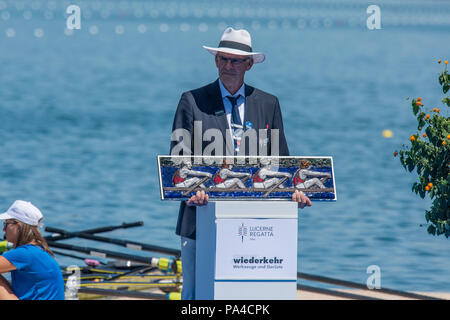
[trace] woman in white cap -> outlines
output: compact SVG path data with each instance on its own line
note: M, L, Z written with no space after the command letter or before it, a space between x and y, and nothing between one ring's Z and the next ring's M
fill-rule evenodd
M38 230L38 225L43 216L39 209L29 202L17 200L6 212L0 215L0 220L4 220L4 229L6 241L13 243L13 249L0 255L0 273L11 272L11 285L4 277L0 275L0 299L39 300L64 300L64 283L61 270L46 242Z

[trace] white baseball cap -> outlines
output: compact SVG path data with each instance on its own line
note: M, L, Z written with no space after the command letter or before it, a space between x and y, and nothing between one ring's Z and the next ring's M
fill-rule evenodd
M30 202L25 201L21 200L16 200L8 210L8 211L0 215L0 220L15 219L26 224L34 226L38 226L40 221L43 217L41 211Z

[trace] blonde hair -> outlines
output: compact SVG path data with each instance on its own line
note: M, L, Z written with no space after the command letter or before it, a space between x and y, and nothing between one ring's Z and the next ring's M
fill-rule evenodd
M308 160L302 160L300 163L300 168L303 169L308 168L311 164L312 163Z
M16 248L22 245L33 243L33 242L43 247L44 251L48 252L54 259L54 254L50 249L46 241L42 236L37 226L29 225L19 221L15 220L18 224L19 228L18 238L14 246Z

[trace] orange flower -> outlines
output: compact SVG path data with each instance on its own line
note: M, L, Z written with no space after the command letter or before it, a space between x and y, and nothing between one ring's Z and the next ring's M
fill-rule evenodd
M398 153L396 150L393 154L395 158L398 154Z
M415 103L419 106L421 106L423 104L419 101L418 101Z
M418 99L417 97L417 101L421 101L423 100L419 97Z
M447 59L446 61L443 62L447 65L448 63Z
M429 182L427 186L430 188L434 187L433 186L433 185L430 181L430 184Z
M440 109L436 109L436 112L439 113L440 113Z
M442 141L442 146L445 146L446 144L446 142L444 141Z
M431 111L436 112L437 110L437 108L433 108L433 110Z
M428 187L427 185L425 188L426 191L429 191L430 189L429 185Z
M447 134L447 139L450 139L450 133L448 136Z
M431 117L430 116L428 113L425 118L425 120L427 120Z
M426 132L425 134L424 132L423 137L426 138L427 136Z
M412 142L416 140L416 137L413 135L410 136L410 141Z

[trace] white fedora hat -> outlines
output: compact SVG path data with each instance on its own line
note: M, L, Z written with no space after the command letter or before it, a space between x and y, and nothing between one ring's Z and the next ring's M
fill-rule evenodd
M224 32L222 36L221 40L217 48L215 48L204 46L203 47L215 56L217 52L221 52L238 55L252 56L254 63L262 63L265 59L265 54L258 52L252 52L251 37L248 31L243 29L238 30L228 27Z

